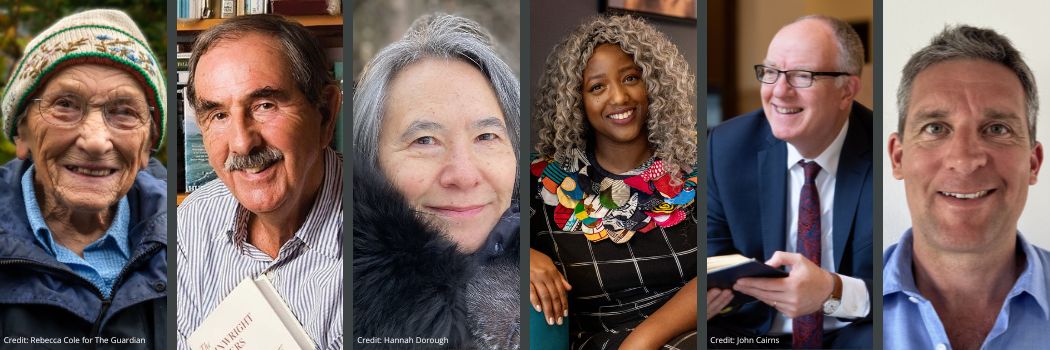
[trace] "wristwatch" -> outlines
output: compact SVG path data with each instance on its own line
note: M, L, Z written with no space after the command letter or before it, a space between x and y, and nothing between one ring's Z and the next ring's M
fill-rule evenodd
M830 316L830 315L838 310L841 304L842 290L842 282L841 277L837 274L832 272L828 272L833 276L833 290L831 294L827 300L823 304L823 313Z

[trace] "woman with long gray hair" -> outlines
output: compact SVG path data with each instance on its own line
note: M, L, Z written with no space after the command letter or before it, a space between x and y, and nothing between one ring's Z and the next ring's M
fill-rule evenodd
M517 235L519 218L515 197L518 146L519 89L517 76L495 52L490 34L473 20L438 13L417 18L403 38L383 49L366 65L358 81L354 99L354 339L377 337L383 342L405 338L409 343L379 344L393 347L428 342L450 348L516 348L518 344L518 316Z

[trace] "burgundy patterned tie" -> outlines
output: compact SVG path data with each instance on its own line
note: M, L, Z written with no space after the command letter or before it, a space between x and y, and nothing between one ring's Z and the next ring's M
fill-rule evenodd
M815 180L821 169L816 162L800 160L799 164L803 167L805 174L805 180L800 195L798 215L797 251L817 265L821 266L821 227L820 202ZM824 315L821 309L812 314L800 316L793 319L793 349L813 349L822 347L822 328Z

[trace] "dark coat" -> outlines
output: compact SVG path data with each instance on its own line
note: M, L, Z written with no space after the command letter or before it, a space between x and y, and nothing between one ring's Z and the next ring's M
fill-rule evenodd
M108 340L129 341L134 343L101 345L95 344L66 345L62 344L0 344L0 349L14 348L141 349L161 349L165 347L167 310L166 305L167 270L166 257L166 183L144 171L139 173L127 196L131 211L129 235L130 259L114 284L111 297L105 299L98 289L48 253L37 243L29 224L22 195L21 176L31 163L15 159L0 168L0 335L7 337L63 338L68 337L102 337Z
M708 139L707 212L708 256L739 254L763 261L769 259L775 251L785 251L785 228L789 220L786 216L788 177L786 142L775 138L762 109L728 120L712 130ZM854 101L849 118L849 125L840 155L835 186L833 216L834 272L861 279L865 282L870 297L875 297L872 289L873 265L872 187L873 183L872 110ZM763 303L751 303L726 315L718 316L719 323L743 329L756 334L766 334L771 327L776 310ZM871 313L866 318L855 322L871 322Z
M471 255L458 252L454 243L443 237L439 231L425 224L408 206L398 193L382 180L357 172L360 166L355 166L354 195L353 295L355 348L399 348L425 346L418 343L396 344L385 342L384 338L445 339L444 348L461 349L479 348L490 349L517 348L519 327L517 209L509 210L497 226L485 247ZM368 343L357 342L361 337L374 340Z

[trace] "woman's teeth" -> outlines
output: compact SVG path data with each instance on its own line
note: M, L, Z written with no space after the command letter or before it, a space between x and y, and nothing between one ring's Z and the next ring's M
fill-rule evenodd
M609 117L612 119L617 120L621 120L629 118L633 113L633 109L625 112L611 115Z
M72 166L67 166L67 170L68 169L79 174L95 177L99 177L106 176L115 171L111 169L89 169L80 167Z

